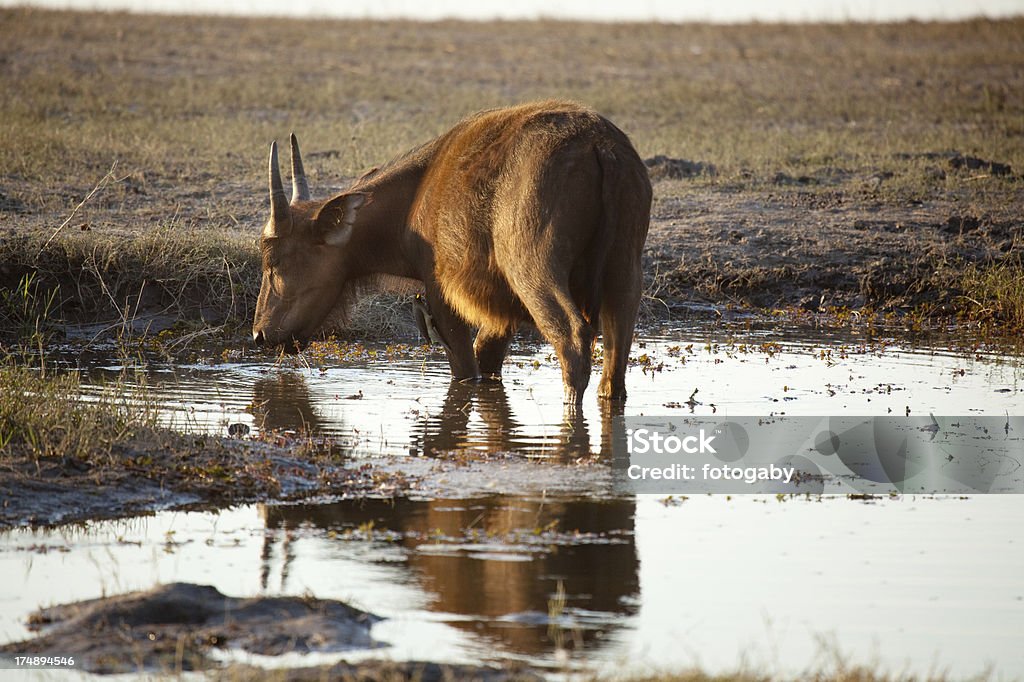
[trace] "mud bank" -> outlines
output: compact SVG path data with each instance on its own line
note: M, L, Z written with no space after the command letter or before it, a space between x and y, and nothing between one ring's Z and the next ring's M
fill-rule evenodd
M808 177L809 189L777 188L758 193L698 190L660 182L662 197L653 219L647 245L648 296L665 304L649 306L652 316L671 316L681 302L692 301L757 310L786 309L820 312L838 308L900 314L912 311L934 320L986 315L975 297L982 296L964 279L965 269L1008 266L1019 270L1024 224L1010 215L963 213L954 202L939 199L923 202L886 202L871 196L858 196L856 185L869 181L844 172L824 190ZM826 168L821 172L830 178L836 169Z
M888 181L864 171L825 167L815 176L713 180L664 174L663 167L704 168L704 163L657 156L649 160L656 196L645 252L645 304L641 310L641 323L658 323L703 309L729 307L753 313L784 310L822 312L838 308L896 314L913 313L940 323L959 317L992 322L994 329L1014 330L1017 300L964 277L967 272L1000 272L1013 292L1021 287L1024 228L1015 205L965 206L953 197L893 201L863 185ZM196 332L207 340L245 340L259 284L260 260L250 234L218 229L132 233L99 229L61 235L51 242L44 216L21 216L21 234L0 238L0 285L14 292L31 276L34 300L54 299L48 311L58 338L109 338L119 334L179 336ZM370 292L344 328L327 328L356 338L417 338L408 295ZM1000 178L1012 193L1021 194L1019 175ZM11 332L27 321L9 313ZM929 169L905 168L906 174L928 174ZM972 171L950 169L950 174L965 176Z
M29 617L29 628L40 633L35 639L0 646L0 656L57 656L74 658L74 668L100 674L143 672L168 673L221 668L214 651L235 650L265 656L317 653L327 654L384 647L370 636L370 629L379 617L335 600L322 600L309 596L236 598L225 596L213 587L186 583L172 583L149 590L40 609ZM489 680L538 679L531 675L474 666L444 666L430 663L410 662L399 664L372 661L355 665L340 663L328 667L274 671L274 679L300 680L344 677L355 679L415 679L420 680L469 679ZM253 679L269 675L265 670L234 664L225 674L232 679Z
M402 474L378 471L369 463L350 469L323 452L309 452L306 444L279 445L241 440L160 432L156 437L132 441L117 448L108 461L90 462L66 458L30 458L6 457L0 475L0 529L27 526L47 526L138 515L166 509L214 509L236 504L268 500L294 500L318 494L343 495L394 495L409 484Z

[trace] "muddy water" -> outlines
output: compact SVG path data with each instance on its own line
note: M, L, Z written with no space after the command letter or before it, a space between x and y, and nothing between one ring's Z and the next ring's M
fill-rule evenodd
M182 581L212 584L227 595L302 594L341 599L387 618L372 631L388 648L346 655L465 662L523 660L550 670L631 668L639 672L695 666L722 672L745 664L759 671L795 674L812 666L827 666L832 654L894 672L973 674L989 666L1008 677L1024 677L1024 546L1019 532L1024 496L855 500L840 498L779 500L762 496L702 496L679 500L608 494L608 470L600 463L579 467L574 457L601 450L606 418L588 393L582 421L563 423L558 369L543 346L517 348L502 385L450 386L442 356L412 353L384 360L321 362L305 368L273 366L267 359L154 369L146 381L161 397L166 420L180 427L223 434L228 424L245 423L253 429L303 429L338 440L354 459L369 458L428 476L439 452L461 448L526 454L473 462L460 480L450 474L424 495L402 500L322 500L315 504L251 506L217 513L179 513L44 532L8 532L0 543L0 576L21 590L0 590L0 640L23 639L25 615L38 606ZM630 372L627 414L889 414L1023 414L1022 365L1015 357L860 344L855 338L807 340L752 333L731 340L709 332L673 332L651 336L634 349L639 362Z

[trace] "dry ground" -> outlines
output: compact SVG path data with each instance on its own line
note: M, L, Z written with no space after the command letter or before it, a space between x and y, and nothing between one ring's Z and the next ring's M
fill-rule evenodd
M656 201L648 251L649 316L675 317L688 301L813 310L837 306L893 311L953 312L1017 325L1005 299L1024 289L1020 266L1024 183L1024 20L946 24L756 26L628 25L547 22L435 23L173 17L3 9L0 16L0 283L9 289L31 270L47 288L60 282L59 315L88 320L125 316L128 309L167 309L182 316L244 320L252 308L258 264L251 240L266 214L265 161L268 141L296 131L302 139L315 196L337 191L349 178L440 132L473 110L543 97L572 97L597 107L630 134L642 155L695 162L654 164Z

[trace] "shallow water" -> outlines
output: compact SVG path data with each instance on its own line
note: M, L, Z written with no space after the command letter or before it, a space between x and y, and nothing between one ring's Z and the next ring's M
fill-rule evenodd
M242 423L254 430L290 430L334 438L344 450L355 456L424 454L466 448L487 451L512 451L540 458L600 451L608 419L596 400L597 366L584 401L582 419L569 425L563 420L561 375L549 345L524 344L513 349L505 365L502 383L464 384L452 381L443 353L412 349L369 348L377 357L351 352L339 360L287 359L285 366L263 357L240 361L153 367L147 376L147 392L160 402L164 422L177 428L226 435L229 424ZM1024 361L1018 357L988 353L968 353L940 348L909 348L847 336L808 339L773 331L726 332L693 329L661 331L634 343L625 415L904 415L1024 415ZM102 391L102 379L117 377L119 365L86 367L95 383L86 385L90 393Z
M366 653L375 657L465 661L525 660L554 670L587 666L610 671L626 665L638 671L699 665L709 670L729 670L744 662L754 669L796 674L838 651L849 661L874 664L891 671L977 673L989 664L1005 676L1024 675L1020 633L1024 631L1024 546L1018 533L1024 497L980 496L969 499L885 499L868 504L842 499L777 501L773 498L706 496L668 507L652 496L611 500L493 496L453 501L353 501L311 506L254 506L219 513L161 513L152 518L94 524L87 530L6 533L0 555L0 574L19 591L5 590L0 601L0 637L7 641L26 637L22 619L35 606L139 589L174 580L211 584L227 594L312 594L344 600L389 618L374 628L373 636L391 646ZM552 615L551 601L562 585L566 608Z
M560 375L545 346L518 347L506 367L504 384L450 385L443 356L416 351L374 359L318 362L307 368L281 367L264 358L152 370L146 381L162 402L164 418L175 426L221 434L234 422L259 429L304 429L341 442L349 455L430 476L435 453L466 448L528 455L473 461L413 500L325 500L318 504L250 506L218 513L173 513L46 532L10 531L0 543L0 576L20 590L0 590L0 640L22 639L26 614L42 605L123 592L175 580L212 584L228 595L311 593L320 598L338 598L388 618L372 634L389 645L363 656L469 662L520 660L551 670L677 669L698 665L714 673L746 665L759 671L795 674L840 656L893 672L975 674L990 666L1005 677L1024 677L1024 546L1019 533L1024 495L979 495L966 498L816 499L745 495L676 497L612 494L604 461L580 467L574 458L603 450L607 420L590 389L581 419L568 428L562 419ZM793 339L775 332L744 332L732 340L723 331L690 329L654 334L635 346L627 415L687 414L694 389L694 414L905 414L1024 414L1021 360L1013 357L859 343L856 338ZM91 368L94 380L118 369Z

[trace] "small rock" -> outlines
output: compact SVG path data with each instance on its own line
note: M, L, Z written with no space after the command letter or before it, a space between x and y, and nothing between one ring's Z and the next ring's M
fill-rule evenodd
M672 158L662 155L655 156L644 161L648 169L649 176L652 181L664 179L680 179L703 175L713 176L717 174L716 168L711 164L703 162L697 162L681 159Z
M956 154L949 159L950 168L957 169L965 168L969 170L984 170L998 176L1011 175L1012 169L1010 165L961 154Z
M229 436L239 438L247 436L250 432L250 427L243 423L233 423L228 426L228 432Z

